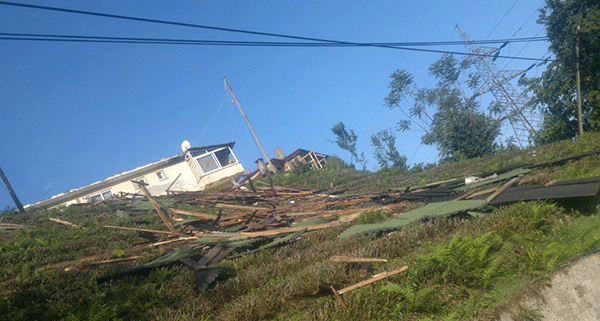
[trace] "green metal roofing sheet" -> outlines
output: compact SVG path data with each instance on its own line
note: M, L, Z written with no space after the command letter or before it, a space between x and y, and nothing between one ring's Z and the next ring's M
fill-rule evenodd
M338 236L339 238L343 238L358 234L362 234L385 230L392 230L400 228L404 226L418 222L426 218L436 218L443 217L459 213L478 209L486 205L486 200L463 200L461 201L455 201L432 203L426 205L418 209L413 210L406 213L400 217L381 223L355 225L351 227Z

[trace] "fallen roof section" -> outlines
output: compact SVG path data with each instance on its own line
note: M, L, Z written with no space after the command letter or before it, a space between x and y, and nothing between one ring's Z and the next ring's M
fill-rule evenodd
M600 189L600 177L593 177L581 179L557 182L551 186L547 186L542 184L517 186L508 189L499 195L488 204L492 205L500 205L522 201L557 199L588 197L593 197L597 195Z

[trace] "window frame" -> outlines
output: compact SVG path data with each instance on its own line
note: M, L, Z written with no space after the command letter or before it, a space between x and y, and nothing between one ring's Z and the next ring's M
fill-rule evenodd
M191 158L194 165L199 172L201 178L202 176L208 175L235 164L239 163L238 159L229 146L224 147L220 148L214 150L208 151L204 153L193 156L192 152L188 152L190 158ZM209 171L204 171L204 170L197 159L205 157L210 155L217 166L217 168ZM229 157L233 158L234 162L223 166L217 157L216 153L225 149L229 149Z
M167 180L168 178L165 172L163 171L165 170L160 170L155 172L156 175L159 180L160 181ZM161 177L162 175L162 179Z
M110 198L114 196L111 189L109 189L103 191L86 196L87 199L91 201L103 201ZM110 195L106 196L104 195L108 193L110 193Z

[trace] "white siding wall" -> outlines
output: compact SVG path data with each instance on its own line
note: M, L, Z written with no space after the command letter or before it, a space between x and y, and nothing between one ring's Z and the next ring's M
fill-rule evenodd
M150 185L146 187L152 195L159 195L164 194L169 185L181 174L181 175L169 190L171 191L196 191L203 190L208 187L232 178L236 180L244 173L244 169L241 163L234 163L203 177L198 181L187 162L183 161L179 163L162 169L166 177L163 181L159 179L155 172L151 172L136 178L144 177ZM113 195L117 195L121 192L132 193L140 193L131 181L125 181L106 188L77 199L66 202L60 205L68 205L89 202L88 197L110 189Z

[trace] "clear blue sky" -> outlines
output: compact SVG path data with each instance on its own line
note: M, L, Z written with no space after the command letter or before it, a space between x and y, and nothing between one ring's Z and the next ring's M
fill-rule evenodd
M393 127L402 117L400 111L383 107L383 99L388 92L389 76L395 69L405 69L414 75L418 87L432 87L436 81L427 74L428 66L440 58L441 54L363 47L337 48L221 47L170 45L43 42L0 40L0 164L23 204L36 202L73 188L77 188L144 164L177 154L184 139L197 146L236 141L235 151L245 167L255 170L253 161L261 156L221 79L226 76L268 153L280 146L287 153L302 148L339 156L348 161L350 155L332 143L331 127L341 120L358 135L358 150L368 155L368 169L377 170L369 137L382 129ZM213 26L355 42L388 42L461 40L454 26L458 23L474 39L545 36L545 31L535 22L543 0L494 1L474 0L400 1L89 1L30 1L24 3ZM92 36L252 41L294 41L284 39L130 21L0 5L0 32ZM438 161L434 147L420 146L420 132L397 133L397 149L413 163ZM501 54L540 58L547 53L548 42L513 43L503 49ZM526 69L532 62L498 59L498 65L507 69ZM0 190L0 208L15 207L3 184ZM463 46L442 46L431 48L464 52ZM541 73L544 67L531 69L529 77Z

